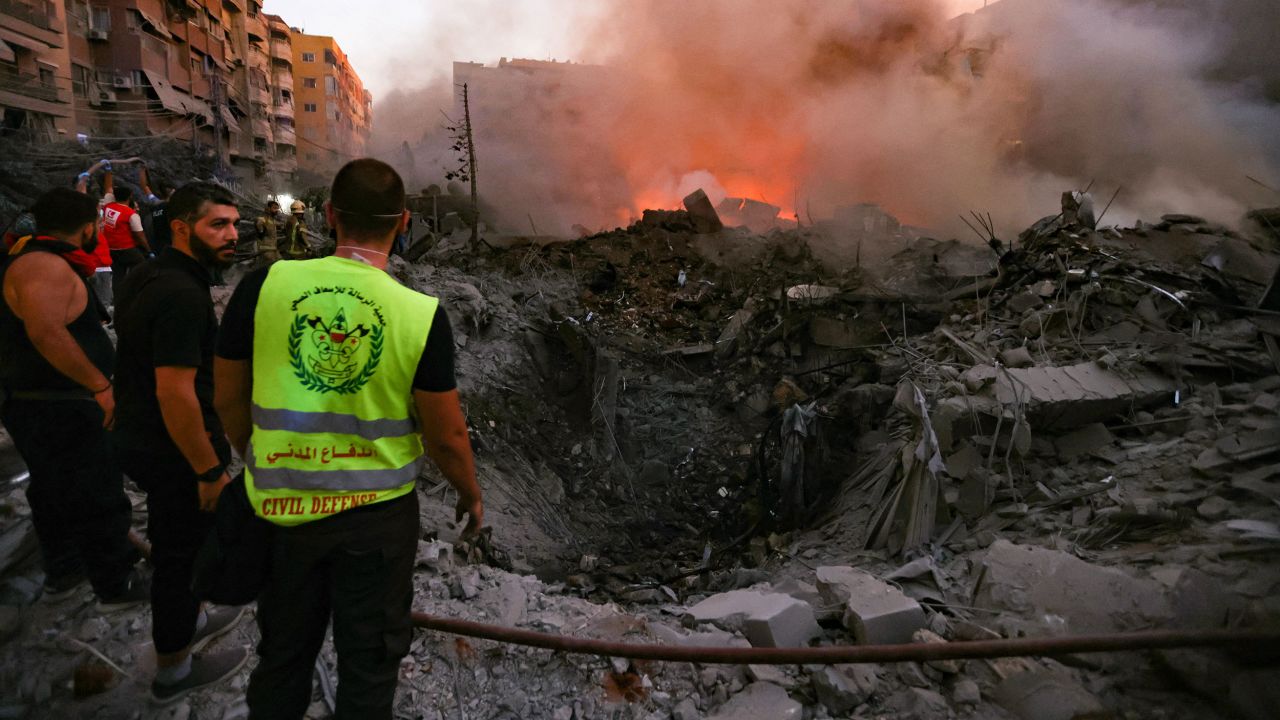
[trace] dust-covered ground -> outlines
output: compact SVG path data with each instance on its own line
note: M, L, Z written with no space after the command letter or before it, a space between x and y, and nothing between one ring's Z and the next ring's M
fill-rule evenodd
M1048 218L997 249L894 232L863 236L827 226L754 235L740 228L697 234L686 214L661 212L629 228L575 241L498 237L477 248L450 237L389 270L404 283L443 298L455 331L459 379L491 531L482 547L455 545L451 491L434 469L420 479L423 519L415 607L424 612L568 635L627 641L718 645L952 641L1164 628L1274 627L1278 612L1280 378L1268 347L1267 290L1280 259L1275 238L1255 226L1234 230L1188 215L1127 228L1096 230L1068 214ZM1274 706L1273 661L1205 651L1134 652L1038 659L777 668L612 661L418 631L401 671L398 718L822 718L1265 717ZM146 703L151 658L147 610L98 617L88 592L56 606L40 600L41 574L20 481L3 486L0 717L243 717L246 674L162 710ZM326 718L336 660L327 644L309 717ZM758 602L781 603L802 619L757 621ZM248 620L214 646L251 645L257 632ZM864 602L870 595L890 596L899 612L884 622ZM103 688L74 678L86 666L101 669ZM10 475L20 466L7 444L0 457ZM135 493L135 527L145 528L145 507Z

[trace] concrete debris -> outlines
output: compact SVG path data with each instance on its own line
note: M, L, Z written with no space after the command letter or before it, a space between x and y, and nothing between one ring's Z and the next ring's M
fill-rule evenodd
M724 225L705 192L699 188L683 199L683 204L691 217L696 233L713 233L723 229Z
M726 630L740 630L752 645L758 647L804 647L821 632L814 617L813 608L806 602L781 593L767 593L751 590L736 590L710 597L687 609L687 619L696 624L709 623Z
M803 706L790 698L783 688L764 682L754 682L717 709L707 720L800 720L803 715Z
M837 717L848 714L851 710L868 701L878 688L879 680L875 667L863 664L824 666L810 671L810 679L815 693L819 701L830 712Z
M1106 709L1096 697L1065 673L1043 670L1014 675L1006 679L997 686L992 694L995 701L1011 713L1023 720L1078 720L1091 717L1101 717Z
M994 374L995 400L1002 405L1025 404L1033 425L1045 428L1067 428L1114 417L1130 407L1146 407L1171 398L1175 389L1173 383L1153 373L1138 370L1127 376L1108 370L1094 361L1063 367L1010 368Z
M951 716L951 709L945 698L937 692L928 689L912 687L898 692L891 696L885 703L885 707L893 712L895 718L899 718L915 720L944 720Z
M846 566L827 566L816 569L819 590L832 601L844 603L845 609L842 619L844 626L854 633L857 642L865 644L883 644L911 642L914 633L926 624L924 613L919 603L905 595L899 590L863 571Z
M973 605L984 608L1014 611L1026 616L1051 616L1062 618L1071 633L1113 632L1148 625L1154 621L1166 621L1172 616L1169 601L1156 581L1136 578L1120 569L1095 566L1061 551L1017 545L1001 539L991 545L982 561L982 570L973 598Z
M1072 190L1063 209L1014 237L960 243L904 226L878 206L853 205L800 227L768 203L733 197L716 207L696 192L681 210L649 211L628 227L571 239L488 238L483 248L435 237L414 262L395 257L387 269L401 282L443 298L454 319L457 373L492 531L481 544L458 542L447 485L432 467L421 482L423 534L415 578L415 608L432 614L581 637L715 647L956 641L1149 628L1249 626L1279 619L1280 387L1280 327L1263 310L1280 310L1277 240L1189 215L1099 232L1091 198ZM1275 683L1237 658L1204 653L1166 663L1198 681L1160 682L1148 656L1087 655L1056 662L1022 659L825 667L713 666L611 661L479 641L465 645L415 632L394 708L397 717L504 719L513 717L626 720L777 717L1052 717L1089 712L1180 720L1267 716ZM0 717L132 717L146 688L119 673L98 693L74 699L75 668L96 661L80 642L141 677L149 658L146 609L98 618L86 586L65 603L38 602L44 582L21 483L3 483L23 470L0 433ZM225 686L192 695L172 711L190 717L243 718L244 671ZM258 640L252 622L218 642L248 646ZM145 504L138 496L134 525L145 528ZM308 713L320 718L329 711L319 699ZM331 642L321 660L335 668Z
M981 702L981 692L978 683L970 679L962 679L955 682L952 687L952 701L958 705L975 705Z

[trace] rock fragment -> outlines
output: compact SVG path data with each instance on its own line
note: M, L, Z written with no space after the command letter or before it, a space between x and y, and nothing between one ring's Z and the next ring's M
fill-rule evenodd
M870 644L901 643L911 642L913 633L927 624L920 604L896 588L863 571L846 566L827 566L818 568L816 572L820 590L846 605L842 621L846 628L853 632L859 643Z

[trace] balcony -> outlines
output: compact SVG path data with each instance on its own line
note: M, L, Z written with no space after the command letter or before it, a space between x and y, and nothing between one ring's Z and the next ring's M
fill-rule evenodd
M296 145L296 137L295 130L291 127L287 127L278 123L274 129L274 142L278 145L283 145L292 147Z
M63 44L62 35L63 29L43 8L43 1L40 8L19 0L0 0L0 25L37 41L51 48L61 48Z
M245 27L251 41L255 40L264 41L269 37L266 20L262 14L260 13L254 16L247 16L245 22Z
M280 33L288 37L291 31L290 27L283 19L278 16L268 16L268 25L270 30L277 33Z
M272 169L278 173L291 174L297 171L297 160L296 155L292 154L286 155L277 155L276 159L272 162Z
M273 109L273 114L277 119L281 119L291 125L294 121L295 115L295 110L292 103L277 103Z
M272 74L272 80L274 87L278 90L285 90L292 93L294 90L294 79L292 73L278 70Z
M292 65L293 56L291 44L282 41L274 40L270 44L270 55L273 61L281 62L291 67Z
M269 66L270 62L266 52L258 44L249 44L248 58L250 67L265 69Z
M44 103L52 103L65 104L69 102L66 92L52 83L41 80L37 75L21 73L11 66L0 66L0 93L12 94ZM58 113L52 110L33 107L29 109L58 114L69 114L68 110Z
M272 129L269 120L265 117L253 117L250 123L250 130L255 139L260 138L270 141L273 137Z

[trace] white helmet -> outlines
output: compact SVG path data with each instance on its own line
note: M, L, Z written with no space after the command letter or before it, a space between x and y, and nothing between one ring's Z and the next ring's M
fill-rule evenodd
M305 207L304 203L300 200L295 200L290 207L290 211L295 214L305 212Z

